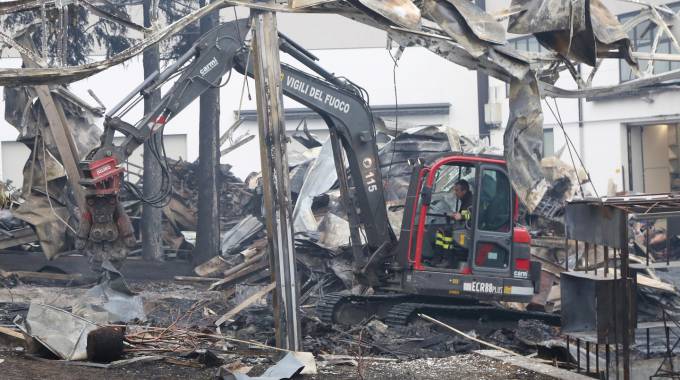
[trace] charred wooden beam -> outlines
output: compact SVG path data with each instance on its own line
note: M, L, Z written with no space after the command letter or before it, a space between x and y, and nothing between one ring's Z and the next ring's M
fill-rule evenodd
M271 273L276 285L274 306L277 347L298 351L301 344L298 310L299 290L297 286L297 276L293 234L293 227L287 153L286 148L285 121L283 108L277 26L275 13L267 11L252 11L253 39L253 57L260 142L265 213Z

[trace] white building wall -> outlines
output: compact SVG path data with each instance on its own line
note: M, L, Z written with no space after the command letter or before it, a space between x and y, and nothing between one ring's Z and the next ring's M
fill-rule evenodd
M476 74L451 63L422 48L408 48L398 63L396 74L396 82L398 101L402 104L447 103L452 104L448 122L465 134L477 136L476 87ZM394 105L393 62L384 48L366 48L364 49L339 49L315 50L314 54L320 57L320 65L329 71L347 77L368 91L372 105ZM252 158L259 143L257 138L248 144L224 157L223 162L231 164L236 175L243 177L252 171L259 171L260 163ZM439 123L441 118L400 118L401 122L422 123ZM300 104L284 97L284 105L288 108L299 108ZM222 125L225 129L234 120L225 121L225 103L223 98ZM257 128L253 123L245 127L252 134L257 134ZM309 125L312 130L326 127L319 122ZM236 98L240 97L240 84L226 91L238 88L238 94L231 94ZM287 128L292 131L298 123L288 123ZM243 109L255 109L255 105L251 102ZM292 63L287 57L283 57L282 61ZM221 93L224 99L225 86ZM251 89L255 87L251 80Z

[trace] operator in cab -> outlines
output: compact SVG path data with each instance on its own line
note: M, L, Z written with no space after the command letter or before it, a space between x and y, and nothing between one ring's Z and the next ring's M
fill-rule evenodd
M434 248L435 257L431 260L433 266L462 270L467 264L470 244L469 233L466 226L467 222L471 220L471 211L473 204L473 196L468 181L461 179L454 183L453 191L456 201L455 213L449 214L455 222L452 226L447 223L448 228L443 226L437 229L435 233Z
M456 182L454 186L453 191L457 199L458 206L457 211L452 214L452 218L457 221L465 221L470 220L471 216L470 209L473 203L473 197L470 188L469 184L465 179L461 179Z

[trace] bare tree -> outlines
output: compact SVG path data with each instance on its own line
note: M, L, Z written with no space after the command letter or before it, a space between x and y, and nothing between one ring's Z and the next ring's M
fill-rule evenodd
M220 247L219 193L218 195L220 169L219 134L220 100L219 87L207 90L200 98L199 137L198 219L197 234L197 243L193 258L196 263L203 262L218 254ZM206 33L219 23L219 15L217 10L201 19L200 24L201 34ZM204 6L207 0L200 0L200 5Z
M145 260L162 260L163 253L161 244L162 228L162 210L156 206L145 203L143 206L141 223L142 253ZM150 144L162 144L162 129L144 144L143 181L143 193L145 198L150 198L159 193L162 179L162 173L159 160L154 155ZM143 52L143 69L145 78L160 69L160 57L159 46L156 44ZM157 10L153 8L154 0L144 0L143 7L144 26L151 27L158 17ZM159 103L161 97L160 88L144 97L144 112L148 113Z

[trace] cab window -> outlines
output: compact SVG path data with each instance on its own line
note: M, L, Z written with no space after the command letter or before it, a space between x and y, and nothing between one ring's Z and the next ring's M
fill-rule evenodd
M469 265L469 256L472 240L472 221L470 215L474 201L474 189L476 182L476 167L469 164L451 164L442 166L435 173L430 202L427 211L424 228L424 240L422 246L422 252L423 264L428 267L435 267L452 271L460 271Z
M481 190L479 194L478 228L485 231L506 232L510 231L511 225L511 196L512 194L509 180L504 172L492 169L485 169L482 171L481 184Z
M480 267L506 270L509 264L510 248L507 243L512 224L512 204L511 200L512 194L510 183L505 173L501 170L490 168L483 168L481 172L478 199L477 227L474 263L476 267Z
M437 224L444 223L447 215L459 210L460 206L460 200L455 196L454 187L457 182L461 180L466 180L469 184L471 193L474 193L475 173L475 168L472 166L450 165L445 165L438 170L435 176L430 207L428 213L427 224Z

